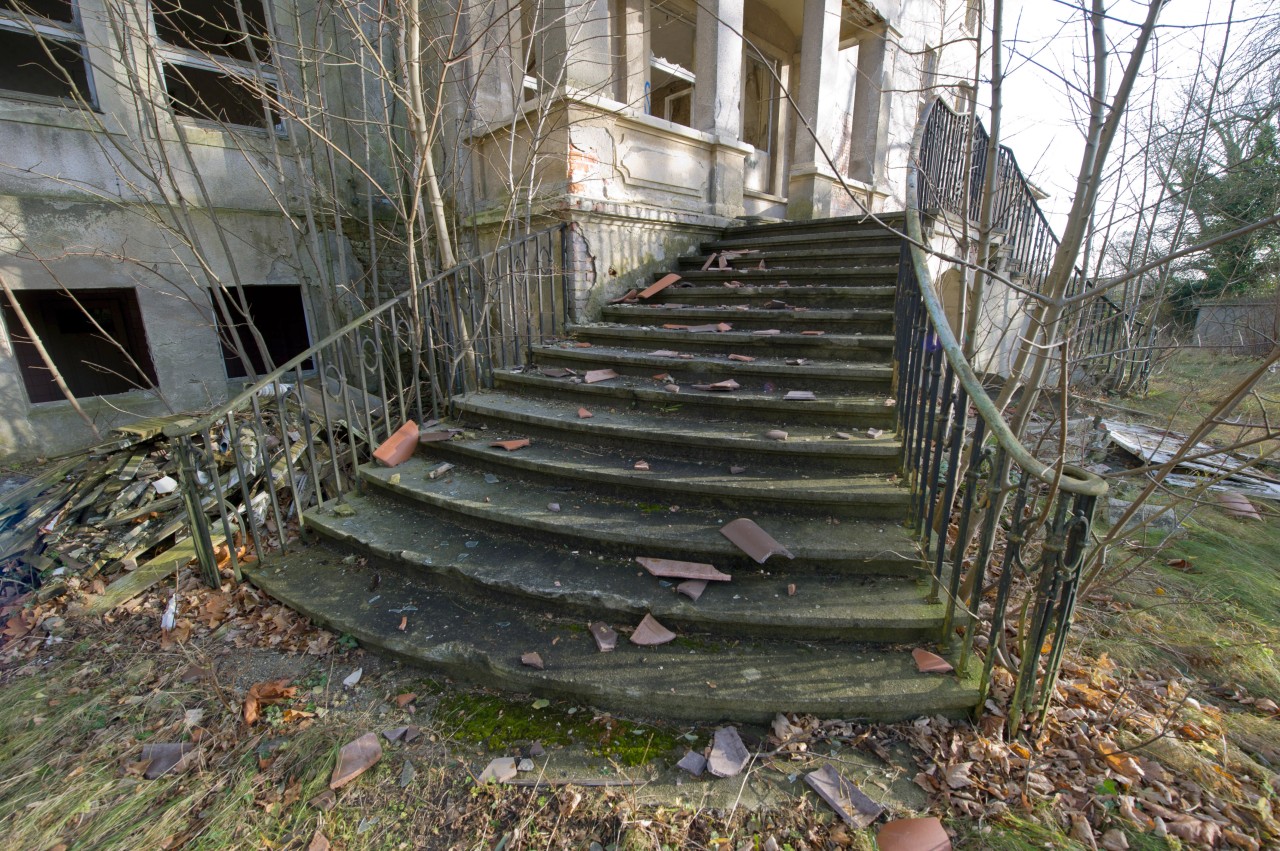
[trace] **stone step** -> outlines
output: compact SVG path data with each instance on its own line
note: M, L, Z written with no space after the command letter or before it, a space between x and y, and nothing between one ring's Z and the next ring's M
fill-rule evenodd
M808 286L813 285L854 288L896 286L899 268L895 265L884 265L820 268L816 267L796 268L778 268L762 270L746 269L712 270L688 269L679 271L682 280L693 285L716 286L736 282L747 286L770 285ZM668 273L654 273L655 281Z
M614 305L603 308L602 319L606 322L660 327L671 324L695 326L722 323L727 324L738 330L756 330L774 328L785 331L821 330L831 334L852 334L867 333L892 334L893 309L863 308L770 309L761 307L742 308L731 304L719 306L686 306L673 303L665 304Z
M869 285L861 287L812 285L759 285L753 284L730 288L722 284L714 286L673 286L657 294L645 303L656 304L674 303L695 305L710 304L747 303L754 306L776 300L799 306L812 307L866 307L893 310L896 288L892 286Z
M556 549L558 559L571 550L622 557L623 576L633 579L638 568L631 559L642 556L711 563L723 571L751 577L763 571L776 578L800 576L854 577L879 576L926 578L917 547L906 528L896 524L857 519L839 521L829 516L800 517L781 511L762 511L751 518L793 553L794 560L774 555L762 567L736 548L718 530L738 516L722 510L680 505L674 513L669 505L600 495L531 479L495 476L465 462L433 481L427 475L438 463L420 456L392 469L368 466L359 471L368 495L383 495L387 505L415 506L434 516L429 524L402 524L431 536L437 519L481 530L485 536L505 535L518 542L540 541ZM917 589L916 596L922 600L926 589ZM582 593L587 585L573 585Z
M820 511L840 519L851 517L902 520L910 501L908 489L884 476L832 469L833 465L797 467L795 457L743 454L739 463L746 471L735 475L725 462L659 455L645 450L558 443L552 439L534 438L531 446L512 452L490 446L490 442L530 436L530 428L490 429L483 439L457 439L431 444L423 452L429 457L452 461L460 459L501 476L532 476L605 495L621 495L656 504L732 507L738 514L769 508L799 512ZM635 469L636 462L644 460L650 469ZM810 461L819 453L808 453Z
M680 353L675 356L653 354L663 349L641 350L608 346L576 347L569 343L533 347L534 363L539 366L572 368L580 374L593 369L611 368L620 373L651 378L654 374L669 373L677 384L711 383L732 378L745 386L749 381L761 386L768 380L778 387L792 386L812 389L837 390L844 393L872 394L885 398L890 396L892 367L886 364L848 363L838 360L805 359L804 364L788 363L787 359L760 354L751 362L731 361L727 355Z
M494 370L495 388L516 395L526 394L567 400L591 408L602 406L629 412L652 413L667 411L675 406L680 420L700 415L715 417L722 428L732 422L766 424L771 427L779 421L802 425L821 425L848 433L865 431L869 428L888 430L894 426L894 408L884 406L885 396L845 395L830 391L818 392L794 380L778 385L765 378L742 376L741 389L730 391L699 390L693 385L707 383L699 381L681 385L678 393L666 390L669 380L646 376L624 375L589 385L577 377L552 378L536 371ZM811 391L816 398L804 401L786 400L787 390ZM666 370L655 375L672 374Z
M592 417L579 418L580 399L568 401L501 390L468 394L454 400L462 421L483 423L496 430L629 451L636 456L678 457L684 453L698 460L741 466L762 463L787 465L792 471L814 466L842 471L892 473L900 462L901 444L891 432L872 438L864 431L846 431L850 439L839 438L831 425L797 421L794 411L789 419L757 423L692 416L683 407L678 411L641 411L592 403L588 407ZM774 429L786 430L788 439L779 441L764 436Z
M938 714L960 717L978 702L976 677L917 674L908 645L825 644L781 639L722 639L693 632L660 647L637 647L626 640L639 618L610 624L620 633L617 650L599 654L581 618L551 617L497 600L464 598L409 572L384 565L349 565L340 553L314 548L247 570L251 580L269 594L335 632L351 636L365 646L456 679L521 692L585 702L603 709L676 719L768 723L779 711L868 720L893 720ZM520 664L522 653L538 652L547 667L540 671ZM380 578L375 591L368 590L375 576Z
M775 250L798 247L821 246L865 247L878 250L890 247L895 254L900 250L901 237L886 229L878 227L837 230L825 232L804 231L794 232L774 232L740 235L738 229L730 229L718 239L701 242L699 249L705 255L724 250L736 251L745 250Z
M862 215L773 223L735 225L725 230L721 238L737 240L741 239L803 234L809 235L816 239L835 238L853 233L882 232L889 228L901 231L905 223L905 212L900 211L874 213L874 217Z
M825 334L821 336L808 336L797 333L785 333L777 335L760 335L745 331L702 333L613 324L569 325L565 331L577 339L595 344L646 349L663 348L688 352L758 355L786 358L800 357L844 360L850 362L870 362L889 363L895 341L891 334Z
M900 245L890 245L880 247L875 246L839 247L815 247L774 250L763 250L726 259L728 268L719 271L738 270L750 270L754 272L815 268L826 268L834 266L851 269L862 267L882 269L897 261L900 255ZM703 254L688 254L677 257L677 270L682 273L686 270L701 270L708 258ZM713 267L720 269L717 262ZM765 268L759 268L762 261Z

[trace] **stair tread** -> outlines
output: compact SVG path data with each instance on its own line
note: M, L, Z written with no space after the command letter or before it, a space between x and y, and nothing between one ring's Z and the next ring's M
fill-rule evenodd
M803 459L807 457L864 457L868 454L896 454L902 446L891 432L876 438L850 432L851 439L836 438L832 426L781 422L776 425L731 423L642 411L619 410L600 407L589 409L593 416L584 419L578 416L579 405L574 402L533 397L496 390L471 393L457 398L460 411L516 423L524 423L554 428L564 433L566 439L589 439L596 434L647 442L656 440L673 452L684 447L713 446L740 450L745 455L764 453L770 455ZM788 435L784 441L767 438L764 433L775 428L786 430ZM679 395L663 393L664 397L676 401Z
M847 297L854 295L859 297L880 296L893 296L896 292L896 287L889 285L876 286L868 285L857 288L825 285L751 284L744 284L740 287L710 286L674 286L663 291L654 297L670 298L678 296L699 297L721 296L727 300L739 298L765 297L784 299L788 297L825 296Z
M752 362L729 361L727 354L689 353L693 357L685 358L653 354L662 348L645 351L630 347L598 346L583 348L553 344L533 347L536 362L542 355L558 361L570 361L582 364L584 368L603 368L613 364L652 368L657 372L739 374L774 376L801 383L807 377L833 379L890 380L893 368L887 364L852 362L834 359L805 358L805 364L787 364L787 358L758 354Z
M976 682L951 675L919 675L907 646L872 646L848 643L825 645L776 639L739 640L701 637L656 647L634 647L621 635L616 651L600 654L578 622L534 615L517 606L489 600L474 605L400 571L346 565L338 554L314 550L289 559L280 559L248 571L250 578L268 593L324 625L369 645L460 679L555 697L564 696L610 709L679 718L767 722L778 712L805 712L830 717L878 719L937 713L960 714L977 702ZM541 671L521 665L518 658L525 652L539 652L547 667ZM368 590L375 571L382 577L376 594ZM640 619L612 624L622 633Z
M788 375L791 380L771 391L762 387L758 390L746 386L734 391L698 390L691 385L707 383L700 381L682 384L679 393L666 392L663 380L622 374L615 378L592 384L573 382L571 378L553 378L535 372L517 370L495 370L495 380L499 388L526 388L534 392L570 393L588 400L595 398L606 404L617 404L631 400L662 405L678 404L722 408L728 416L737 408L757 414L763 411L775 411L781 417L800 420L814 413L848 415L851 430L855 418L883 419L892 415L883 404L887 396L867 394L841 395L827 392L814 394L818 397L808 401L788 401L784 398L788 390L805 390L804 381ZM663 374L672 369L682 371L678 365L672 365ZM761 378L743 379L764 382Z
M492 437L481 440L455 440L430 445L431 454L465 457L487 462L489 466L631 489L641 492L669 493L822 505L831 510L867 506L904 509L910 500L907 490L898 484L889 484L883 476L835 471L819 466L805 473L752 459L746 472L734 476L724 464L665 458L650 452L602 448L597 450L540 439L523 449L511 453L488 444L500 437L491 430ZM649 471L633 469L639 459L649 462ZM520 436L519 431L509 431L506 436Z
M895 341L891 334L828 334L813 336L785 332L777 335L757 335L748 331L710 332L696 332L607 323L571 325L565 330L575 336L594 337L634 337L638 334L651 341L691 344L748 347L796 346L821 347L836 350L843 348L872 348L890 350Z
M716 566L734 577L729 582L711 582L697 603L675 591L679 579L658 579L635 563L634 556L663 557L656 547L640 545L626 552L599 551L559 542L540 543L504 530L492 531L482 517L457 522L435 514L428 525L404 523L404 504L377 487L370 494L344 498L355 516L337 517L328 506L307 512L308 526L333 541L358 546L371 555L402 566L416 574L438 578L463 593L482 594L489 589L517 599L532 598L551 608L573 608L579 615L602 619L648 612L706 632L734 626L740 634L802 629L807 637L824 640L859 634L920 631L939 628L945 606L925 602L929 586L917 561L913 574L898 575L789 571L790 563L774 556L765 566L715 559ZM787 593L791 583L797 588L794 597Z
M687 306L672 302L630 305L620 304L606 307L603 312L605 316L625 317L629 320L651 321L656 323L675 322L684 319L731 323L735 320L759 322L774 322L784 325L820 324L847 321L877 321L890 322L893 318L893 309L879 308L838 308L816 307L803 310L756 307L745 309L730 305L716 306Z
M492 483L481 470L463 463L438 480L429 480L425 474L437 464L419 457L392 468L369 465L360 469L361 478L380 491L491 524L496 529L508 527L532 529L558 536L636 548L635 554L687 560L710 559L742 565L749 560L718 531L725 524L738 517L732 511L684 506L673 512L667 504L648 503L636 499L602 496L563 486L506 477ZM823 563L868 561L874 559L901 560L907 569L919 570L914 539L906 528L891 521L859 519L835 520L825 516L801 516L781 511L754 511L751 518L791 551L799 562L821 567ZM766 563L770 571L785 573L791 562L775 556ZM552 502L561 507L557 512L548 507Z

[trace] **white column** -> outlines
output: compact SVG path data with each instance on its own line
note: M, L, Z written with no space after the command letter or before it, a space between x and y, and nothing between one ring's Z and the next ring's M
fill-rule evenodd
M807 170L817 167L827 174L832 170L818 149L814 136L826 146L834 136L835 94L832 90L839 50L839 35L842 0L804 0L799 82L793 97L804 123L797 126L793 168Z
M881 176L880 155L887 138L889 106L890 98L884 93L888 87L885 82L887 38L886 32L882 29L878 32L871 33L859 43L857 76L853 107L849 176L873 186Z
M645 86L650 48L647 12L648 0L620 0L620 18L616 38L618 85L617 98L637 112L643 112L645 107Z
M520 97L522 74L519 44L519 14L517 1L497 2L490 0L468 0L466 5L468 32L479 39L464 64L467 87L471 89L476 118L483 122L502 122L510 117Z
M554 88L613 97L615 76L614 47L608 0L542 0L544 36L541 40L540 62L543 88Z
M696 25L695 70L696 79L693 114L694 127L724 139L738 140L741 130L741 83L743 56L742 32L744 0L703 0L698 5Z

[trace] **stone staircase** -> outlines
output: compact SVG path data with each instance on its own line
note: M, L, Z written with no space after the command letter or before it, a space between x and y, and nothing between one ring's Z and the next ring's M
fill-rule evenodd
M975 680L916 672L910 649L940 641L943 605L927 602L928 582L905 520L910 494L896 478L902 447L891 431L892 311L900 242L878 225L847 219L737 227L678 262L682 280L646 301L605 307L600 323L569 328L570 338L536 348L533 367L497 373L493 390L458 397L452 427L464 430L452 440L422 444L415 458L394 468L363 467L361 493L307 513L307 525L328 542L308 566L265 565L252 578L272 594L360 643L464 679L623 711L693 720L766 721L779 711L868 720L965 713L978 701ZM711 563L734 577L711 584L695 603L633 561L642 556ZM756 563L719 532L736 518L750 518L793 553ZM662 646L634 646L626 636L649 613L679 637ZM599 653L586 624L600 621L619 632L616 651ZM529 437L531 446L509 452L491 443ZM619 377L587 384L583 375L611 368ZM728 392L693 389L729 379L740 387ZM675 327L721 323L731 329L704 332ZM742 250L721 269L711 253ZM529 651L541 655L543 670L520 664ZM814 392L813 401L785 400L795 390ZM455 468L434 480L427 475L445 461Z

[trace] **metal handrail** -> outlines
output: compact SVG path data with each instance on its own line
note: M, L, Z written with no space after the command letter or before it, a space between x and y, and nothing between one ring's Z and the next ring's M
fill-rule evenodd
M1073 465L1050 466L1037 459L1020 441L1007 424L964 355L962 347L951 328L944 309L928 276L927 258L919 209L918 170L913 167L908 170L906 186L906 225L915 273L922 298L940 345L968 397L969 403L976 408L988 431L1016 464L1041 481L1075 494L1100 497L1107 493L1108 486L1101 477ZM914 132L910 150L911 162L918 162L925 129L936 100L926 105Z

